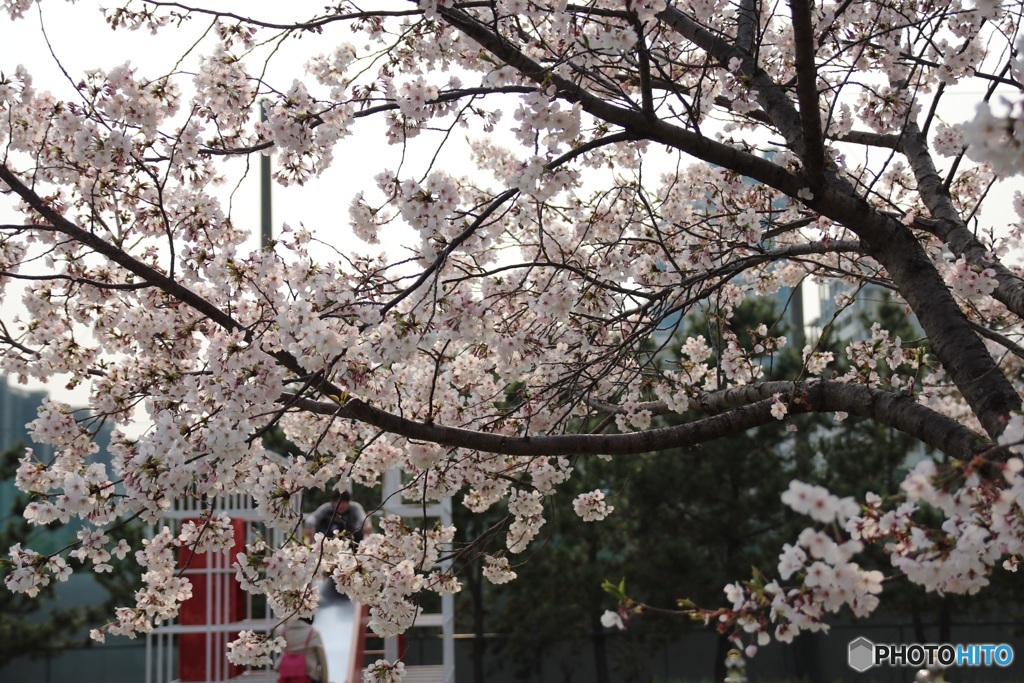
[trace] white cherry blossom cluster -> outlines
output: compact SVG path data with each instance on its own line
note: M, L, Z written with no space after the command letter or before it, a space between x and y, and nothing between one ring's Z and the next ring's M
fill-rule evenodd
M237 665L256 667L267 666L273 663L273 656L282 651L286 645L285 639L280 636L272 637L267 634L249 630L240 632L238 638L227 644L227 657L230 663Z
M343 549L347 549L347 542L340 539L326 539L318 535L312 546L295 543L273 550L261 539L247 547L245 553L239 553L236 557L236 577L243 588L252 594L264 594L274 614L281 619L296 617L312 617L318 605L320 592L314 588L315 578L323 574L324 558L330 558Z
M351 84L351 76L348 72L349 68L355 63L358 55L355 47L348 43L343 43L336 46L330 56L324 55L318 55L310 59L306 64L306 71L313 76L321 84L332 88L329 95L332 100L342 100L347 96L346 89Z
M426 18L431 19L436 19L438 15L437 13L439 8L451 7L453 0L417 0L417 6L424 11Z
M301 82L296 81L279 102L267 110L265 122L255 123L255 130L262 139L273 142L273 148L277 153L277 164L279 168L275 175L284 184L305 182L330 166L333 160L333 148L339 140L347 135L352 115L351 107L342 104L326 107L316 101Z
M390 113L386 118L388 123L387 138L390 144L400 144L420 135L432 118L442 117L451 112L453 107L457 106L457 100L447 103L441 99L442 90L438 86L428 83L421 75L414 80L401 82L396 89L394 79L386 77L386 89L396 103L398 110ZM451 76L447 84L450 90L459 90L462 86L461 80L456 76Z
M360 192L354 196L349 208L350 227L355 235L369 244L379 244L378 230L389 221L389 214L371 206L364 200L364 194Z
M990 164L996 172L1005 175L1019 174L1024 169L1024 101L1012 103L1009 114L996 113L988 102L979 104L974 118L964 125L964 141L968 147L968 156L974 160Z
M405 82L398 88L396 100L400 111L409 118L418 119L427 118L428 104L436 100L440 94L437 86L429 83L421 76L412 81Z
M955 156L961 154L966 148L963 129L962 125L958 124L948 125L940 121L935 128L935 134L932 139L933 147L937 153L943 156Z
M82 562L89 560L93 563L93 570L97 573L109 572L114 569L109 563L113 556L122 559L132 550L125 539L120 539L116 545L108 548L110 540L106 534L99 530L82 529L76 534L80 545L74 550L69 553L69 557L73 557Z
M1024 499L1024 478L1020 474L1024 464L1019 458L1012 458L1001 466L1003 481L984 479L969 469L959 489L943 485L943 479L954 473L941 470L930 460L920 462L901 484L907 500L894 510L885 510L879 496L870 496L863 517L848 521L847 527L855 537L877 542L883 541L895 567L928 590L973 594L988 584L988 575L999 563L1011 570L1024 549L1024 526L1021 522ZM945 519L940 529L926 528L915 521L913 514L924 504L941 511Z
M778 625L774 636L784 642L791 642L793 637L802 630L822 630L820 620L824 613L834 613L848 606L854 615L862 617L871 614L880 602L878 596L882 591L883 572L875 570L865 570L857 563L849 560L864 547L859 541L849 540L839 544L820 531L804 529L796 546L785 546L778 569L783 581L797 573L803 576L802 587L786 591L777 584L765 590L772 594L772 609Z
M637 398L633 397L622 401L619 406L622 412L616 415L616 426L622 432L646 430L650 426L652 415L650 409L641 407L641 403Z
M545 522L541 500L541 494L536 491L525 491L521 489L515 489L509 494L508 501L509 512L515 517L508 530L506 543L510 553L521 553L535 537Z
M35 2L32 0L4 0L3 5L3 10L11 16L11 18L17 19L23 17L25 12L29 10Z
M522 96L518 107L514 113L514 119L520 122L519 128L514 129L515 136L526 145L541 145L551 152L561 151L563 145L570 142L579 135L580 127L581 108L578 103L565 110L557 100L552 99L553 93L533 92Z
M417 613L413 598L423 589L443 594L457 592L460 588L455 578L436 569L441 550L450 544L454 532L452 528L417 531L411 530L393 516L382 520L380 534L372 534L354 548L349 540L341 537L327 538L317 533L310 544L291 543L275 551L260 539L237 557L237 575L244 588L253 593L265 593L276 614L281 617L311 615L317 606L318 591L311 589L316 576L331 576L339 591L370 607L370 627L381 636L396 635L410 627Z
M178 543L189 548L195 553L213 552L217 553L229 550L235 544L234 527L230 518L222 513L215 515L206 515L197 520L188 520L182 525L178 535Z
M557 486L567 481L573 471L570 460L564 457L553 458L549 457L540 457L536 458L530 458L527 466L534 489L542 495L553 495Z
M143 540L143 547L135 553L135 559L145 570L141 577L143 585L135 594L136 605L132 607L118 607L114 613L114 620L89 633L94 640L103 641L106 634L127 636L131 638L151 632L155 625L177 616L181 603L192 596L192 587L190 581L178 572L176 554L182 543L169 527L164 526L153 538ZM86 542L86 557L110 559L99 544L101 536L90 535L83 538ZM128 551L119 543L114 549L116 555L122 556Z
M117 503L113 498L114 486L109 477L105 465L87 460L97 449L88 432L79 425L69 407L47 399L40 407L38 418L29 425L34 438L38 443L51 445L57 449L57 457L48 465L38 462L32 449L27 449L19 463L16 481L26 491L47 497L34 500L27 506L25 516L33 524L44 525L56 520L66 522L75 517L87 517L100 524L118 511Z
M460 232L462 227L449 219L460 204L461 198L458 182L453 178L441 173L433 173L423 182L407 180L397 184L395 202L403 219L419 232L424 241L424 258L429 259Z
M564 190L578 186L580 182L578 171L569 167L562 167L550 172L547 167L549 158L534 155L513 166L513 171L508 178L509 184L521 191L540 201L547 201Z
M307 488L321 488L335 473L318 458L308 459L302 455L283 463L280 458L253 456L251 462L251 470L242 482L253 491L253 499L257 509L273 528L287 529L294 526L300 515L297 505L301 492Z
M517 574L511 568L508 558L504 556L499 556L485 555L483 558L483 575L489 581L494 584L502 584L510 582L517 578Z
M820 376L834 359L834 354L829 351L817 351L807 344L802 351L803 360L809 374Z
M609 56L618 55L626 52L635 46L637 39L635 31L630 27L610 27L593 24L588 26L577 39L582 47L586 50L585 54L592 54L596 56ZM592 62L597 60L586 60Z
M915 99L910 91L904 88L884 86L872 89L865 89L858 98L857 107L858 114L865 124L877 133L886 133L901 129L907 120L916 115L920 109L920 105Z
M920 362L919 355L904 349L901 338L892 336L888 330L883 329L878 322L872 324L870 340L857 340L847 345L846 353L851 365L850 371L842 378L846 381L858 381L877 386L882 380L879 370L886 367L893 373L886 381L894 388L900 388L906 382L895 372L905 365L909 367L909 372L915 375Z
M23 549L20 543L16 543L9 549L8 554L11 560L11 568L4 580L6 587L13 592L20 592L32 597L37 596L41 588L49 585L52 578L62 582L67 580L72 572L71 568L61 556L47 557L28 549Z
M804 579L799 586L788 589L775 580L766 583L760 588L733 583L725 588L727 598L732 603L729 612L719 617L724 622L733 622L743 633L756 635L756 646L747 653L753 656L757 645L767 645L772 635L781 642L790 642L802 631L827 631L829 626L822 621L826 614L834 613L847 606L858 616L870 614L878 604L877 596L882 590L882 572L866 571L849 559L863 548L860 542L850 541L838 544L824 533L806 528L801 534L797 545L785 544L778 569L782 582L797 574ZM776 625L774 631L770 632L772 623Z
M244 129L256 98L256 83L246 71L242 61L223 46L218 46L217 50L203 59L199 70L193 80L196 95L193 103L197 109L197 114L205 119L216 120L220 130L227 135L229 140L242 140L247 139Z
M785 544L779 558L778 579L769 580L762 576L753 582L729 584L725 589L730 608L705 614L706 619L714 618L733 633L731 637L740 647L745 636L752 639L746 651L749 657L773 638L789 644L800 632L828 631L825 616L847 607L857 616L867 616L878 606L884 576L880 571L865 569L851 559L865 548L859 539L837 540L823 531L808 528L803 530L795 544ZM856 514L860 507L850 498L839 498L823 487L794 481L782 496L782 503L828 527Z
M655 393L658 399L664 402L668 410L677 413L684 413L689 409L690 403L689 397L687 391L689 385L679 380L679 374L673 371L666 371L663 373L664 379L655 386Z
M995 278L995 271L991 268L978 268L972 266L962 257L957 260L947 276L950 287L955 294L968 301L972 301L980 297L990 295L995 289L998 283Z
M991 164L982 163L975 165L970 165L953 176L950 188L952 201L957 210L969 215L983 200L986 194L982 186L988 186L997 181L1000 177ZM981 258L983 263L989 263L995 250L989 250L987 254Z
M363 683L400 683L406 674L405 664L401 661L389 662L387 660L379 659L365 669L363 675Z
M730 69L724 72L724 76L721 80L722 86L722 95L731 101L731 110L741 114L746 114L757 110L761 107L758 101L758 91L750 86L749 79L739 71L739 65L734 62L730 64Z
M779 557L778 580L731 584L725 588L731 608L706 614L735 629L734 637L753 633L757 644L767 644L771 625L775 625L774 637L788 643L801 631L827 630L822 618L847 606L856 616L867 616L878 606L883 580L882 571L865 569L851 559L868 544L884 547L893 567L926 590L973 594L988 584L988 577L998 565L1009 571L1016 571L1024 548L1024 461L1014 457L1000 466L1003 481L984 479L968 468L958 489L946 485L958 471L938 468L932 460L922 460L900 485L906 498L891 507L879 496L868 493L865 506L859 506L850 498L839 498L822 487L794 481L783 495L784 504L834 530L833 521L840 524L849 536L845 541L813 528L804 529L795 545L786 544ZM940 528L926 527L915 518L922 504L941 512L945 519ZM1017 439L1024 430L1019 428L1009 439ZM981 467L994 466L982 461Z
M726 345L722 352L721 367L726 378L737 385L744 385L759 378L764 374L761 364L752 357L752 353L742 346L736 334L728 330L724 335L726 341ZM712 390L717 387L707 384L707 389ZM709 374L708 379L710 380L715 376Z
M637 15L641 23L645 24L654 19L658 13L662 12L667 6L667 0L634 0L630 4L631 8Z
M146 518L154 521L169 508L171 499L181 492L193 479L193 471L185 464L191 449L169 413L162 413L155 416L156 424L143 440L133 443L115 441L111 447L115 472L122 476L131 509L137 510Z
M337 588L355 601L370 605L370 627L381 636L397 635L412 625L417 613L416 605L411 598L424 589L442 593L459 591L458 585L436 571L441 552L451 544L455 531L453 527L443 527L427 530L413 530L404 525L398 517L390 516L380 521L381 533L363 539L356 552L340 552L325 561L326 570L331 572Z
M824 487L793 480L786 491L782 495L782 502L799 514L806 515L818 522L829 523L838 518L842 522L856 515L859 511L859 506L852 497L837 498Z
M599 490L592 491L580 494L573 500L573 507L575 512L584 522L601 521L614 511L614 506L608 505L605 499L605 494Z
M1024 414L1018 412L1011 415L1003 432L1000 436L998 441L1002 445L1006 446L1014 453L1018 455L1024 455Z

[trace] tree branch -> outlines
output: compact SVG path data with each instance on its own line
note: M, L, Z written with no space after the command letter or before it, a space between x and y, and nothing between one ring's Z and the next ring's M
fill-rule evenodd
M413 283L381 308L379 316L382 320L390 310L420 287L431 275L437 271L454 251L460 246L504 203L519 194L518 189L508 189L493 199L479 216L478 216L438 254L434 261L421 273ZM571 160L585 153L606 145L630 140L634 137L626 133L619 133L603 137L578 146L545 165L545 169L550 171Z
M431 442L447 446L501 454L536 456L593 454L626 455L690 446L771 423L775 420L771 413L774 394L781 394L791 414L842 411L869 418L903 431L956 458L966 459L990 447L991 443L954 420L932 410L907 397L856 384L830 381L806 382L777 381L757 383L703 395L696 400L705 412L726 412L677 426L624 434L583 434L540 436L509 436L415 421L378 409L359 399L351 399L343 405L300 398L285 393L280 400L312 413L356 420L412 440Z
M992 268L996 275L997 286L993 296L1019 317L1024 319L1024 281L996 259L966 225L955 208L948 190L933 163L925 137L915 123L909 123L899 148L907 158L918 185L918 190L933 219L915 218L914 227L934 235L949 247L955 256L964 258L971 266L982 269Z
M75 224L53 209L39 195L26 185L4 164L0 164L0 179L5 183L27 204L51 225L53 229L68 236L160 288L164 292L190 306L227 330L239 330L243 327L229 315L213 304L156 269L132 257L128 253ZM32 226L37 229L49 229L42 226Z
M815 61L815 42L810 0L790 0L794 37L795 64L797 79L797 94L799 103L802 134L804 144L803 157L806 174L810 179L819 178L824 170L824 151L817 85L817 71Z

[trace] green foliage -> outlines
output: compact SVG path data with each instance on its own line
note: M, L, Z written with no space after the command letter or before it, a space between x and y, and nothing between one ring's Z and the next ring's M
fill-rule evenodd
M628 596L626 592L626 583L625 578L622 578L618 584L612 582L607 579L603 581L601 586L603 590L618 602L626 600Z

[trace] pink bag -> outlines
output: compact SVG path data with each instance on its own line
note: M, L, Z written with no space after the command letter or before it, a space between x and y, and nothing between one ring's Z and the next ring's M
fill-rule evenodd
M301 651L293 653L284 653L280 659L278 669L278 683L310 683L310 679L307 674L306 669L306 658L305 654L312 634L311 628L306 639L305 645Z

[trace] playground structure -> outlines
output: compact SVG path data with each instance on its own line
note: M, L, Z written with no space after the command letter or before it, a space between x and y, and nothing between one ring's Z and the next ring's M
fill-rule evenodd
M193 596L183 603L177 619L156 625L146 640L146 683L210 683L233 680L274 680L273 671L249 671L229 664L226 657L227 643L236 638L239 631L248 630L267 633L276 622L267 610L254 610L252 597L243 591L235 578L234 557L252 538L258 527L258 520L250 498L242 495L231 495L213 501L214 508L230 517L235 531L235 546L228 551L194 554L184 548L179 555L179 565L193 587ZM181 501L165 514L162 521L176 531L188 520L199 518L206 511L194 501ZM276 540L274 531L266 530L271 540Z
M193 586L193 596L183 603L177 620L156 625L146 640L146 683L270 683L277 680L274 668L250 669L228 664L227 645L242 630L268 633L279 623L267 609L254 604L253 597L243 591L235 578L234 557L259 532L272 543L281 540L274 531L261 526L250 498L237 494L215 500L212 508L229 516L235 528L235 546L226 552L195 554L183 549L179 556L179 565ZM383 658L393 662L404 654L404 637L385 638L381 648L369 649L367 643L381 640L367 631L367 609L336 594L328 584L313 622L323 640L331 683L361 683L364 662ZM454 602L451 594L441 598L441 611L417 615L414 629L440 630L440 662L408 664L405 683L454 683ZM424 521L435 519L446 525L451 524L451 501L409 504L402 501L400 472L385 473L381 512ZM166 513L162 521L176 531L182 524L207 512L192 501L191 506L176 507Z

